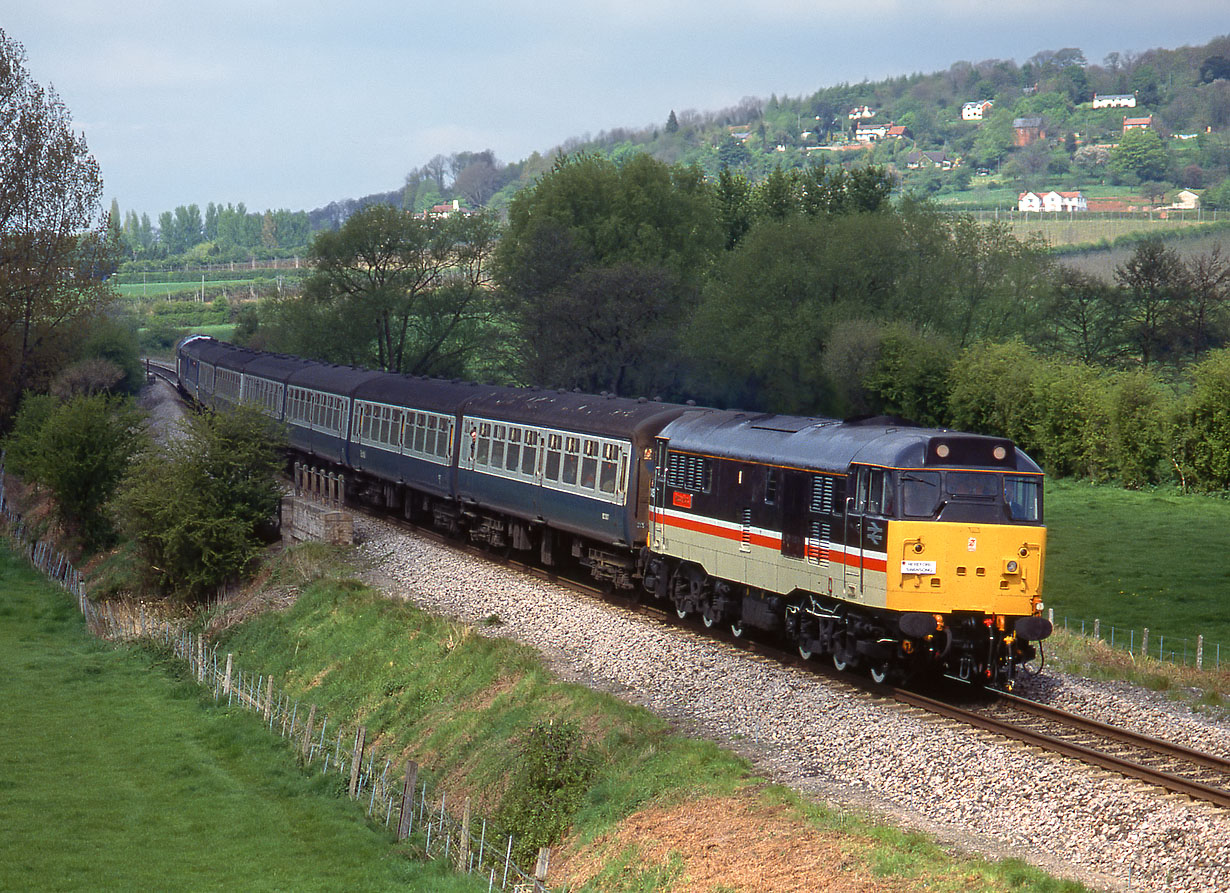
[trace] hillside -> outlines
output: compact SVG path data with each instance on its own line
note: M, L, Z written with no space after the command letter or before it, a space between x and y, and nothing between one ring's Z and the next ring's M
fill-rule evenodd
M126 215L122 235L132 259L164 267L170 258L199 263L302 255L315 232L336 228L362 207L383 203L418 213L459 208L505 212L514 195L551 169L558 155L585 152L619 161L642 152L669 164L695 165L710 178L727 168L757 182L776 169L799 169L814 165L882 165L897 177L899 192L928 196L955 210L1015 210L1020 191L1083 191L1092 211L1150 210L1174 204L1183 189L1197 193L1200 211L1230 209L1230 34L1199 46L1110 54L1099 63L1088 61L1077 47L1040 51L1021 64L1012 60L956 61L945 71L821 87L808 96L751 98L716 112L674 108L665 96L661 121L642 127L613 127L594 136L583 135L511 163L499 160L490 149L439 155L408 171L402 184L356 198L342 198L309 212L250 212L242 205L183 206L159 215L158 225ZM1101 242L1109 234L1099 233L1077 243Z
M617 159L634 152L647 152L668 163L698 164L709 176L728 166L757 179L775 167L796 168L819 159L844 164L868 162L889 165L901 176L902 189L949 197L967 205L1005 207L1021 189L1112 187L1126 194L1154 189L1154 200L1182 187L1203 191L1220 185L1230 172L1230 38L1228 34L1201 46L1108 55L1100 64L1089 62L1078 48L1040 51L1020 65L1011 60L957 61L946 71L821 88L809 96L748 99L731 108L710 112L665 109L662 123L638 129L616 127L592 137L578 137L546 153L511 164L500 164L488 150L437 158L408 174L404 189L337 203L312 213L313 224L374 201L402 201L415 211L455 198L468 207L504 207L515 192L535 179L559 152L590 151ZM1126 116L1152 119L1147 149L1140 159L1116 152ZM1107 95L1130 96L1133 107L1101 107ZM977 112L981 120L962 120L963 105L987 101ZM1036 119L1036 130L1020 136L1013 125L1019 119ZM992 184L1005 192L989 200L983 196ZM1213 203L1230 207L1230 195L1217 194Z

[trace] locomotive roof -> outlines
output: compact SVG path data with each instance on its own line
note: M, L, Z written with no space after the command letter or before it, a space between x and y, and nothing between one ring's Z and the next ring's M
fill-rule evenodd
M853 463L899 468L954 465L1040 472L1039 467L1009 440L942 429L918 427L900 420L878 419L845 422L827 418L811 418L730 411L714 411L679 417L664 428L660 435L669 438L672 449L721 457L750 459L780 466L844 472ZM996 460L993 452L998 445L1004 447L1004 459ZM937 449L942 444L950 445L943 460Z
M632 439L636 435L653 435L666 422L694 409L689 406L638 399L531 388L503 388L484 396L478 396L466 406L466 414L514 422L521 422L598 435Z
M355 390L354 398L453 414L465 401L506 389L472 382L435 379L390 373L364 382Z

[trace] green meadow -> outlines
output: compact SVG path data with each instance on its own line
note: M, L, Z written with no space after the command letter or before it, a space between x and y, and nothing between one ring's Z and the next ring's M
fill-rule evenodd
M1175 489L1134 491L1067 480L1050 480L1045 494L1048 546L1044 585L1044 602L1054 610L1056 625L1079 629L1083 619L1090 635L1094 618L1101 619L1103 639L1110 637L1109 624L1116 627L1116 646L1122 631L1135 628L1137 645L1143 627L1149 627L1151 653L1158 645L1158 635L1167 637L1166 651L1174 647L1181 653L1186 638L1190 657L1194 661L1196 635L1204 635L1208 661L1217 642L1222 644L1222 665L1230 664L1230 500L1214 496L1182 495Z
M6 549L0 549L0 800L0 890L296 890L477 890L486 888L434 865L411 861L394 846L389 832L366 823L362 810L338 795L336 776L301 773L289 750L254 717L218 707L176 668L143 649L110 647L89 637L71 599L46 583Z

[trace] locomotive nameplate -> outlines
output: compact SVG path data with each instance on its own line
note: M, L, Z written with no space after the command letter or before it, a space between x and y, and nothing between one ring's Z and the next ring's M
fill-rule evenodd
M936 561L910 560L903 560L901 564L901 574L935 574L937 566Z

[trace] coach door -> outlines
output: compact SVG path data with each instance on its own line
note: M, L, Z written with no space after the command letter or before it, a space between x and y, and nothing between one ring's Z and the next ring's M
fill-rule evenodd
M847 497L845 501L845 585L847 596L861 597L864 582L863 577L864 552L863 548L865 517L867 507L870 473L870 469L865 467L855 467L848 473L847 488Z

